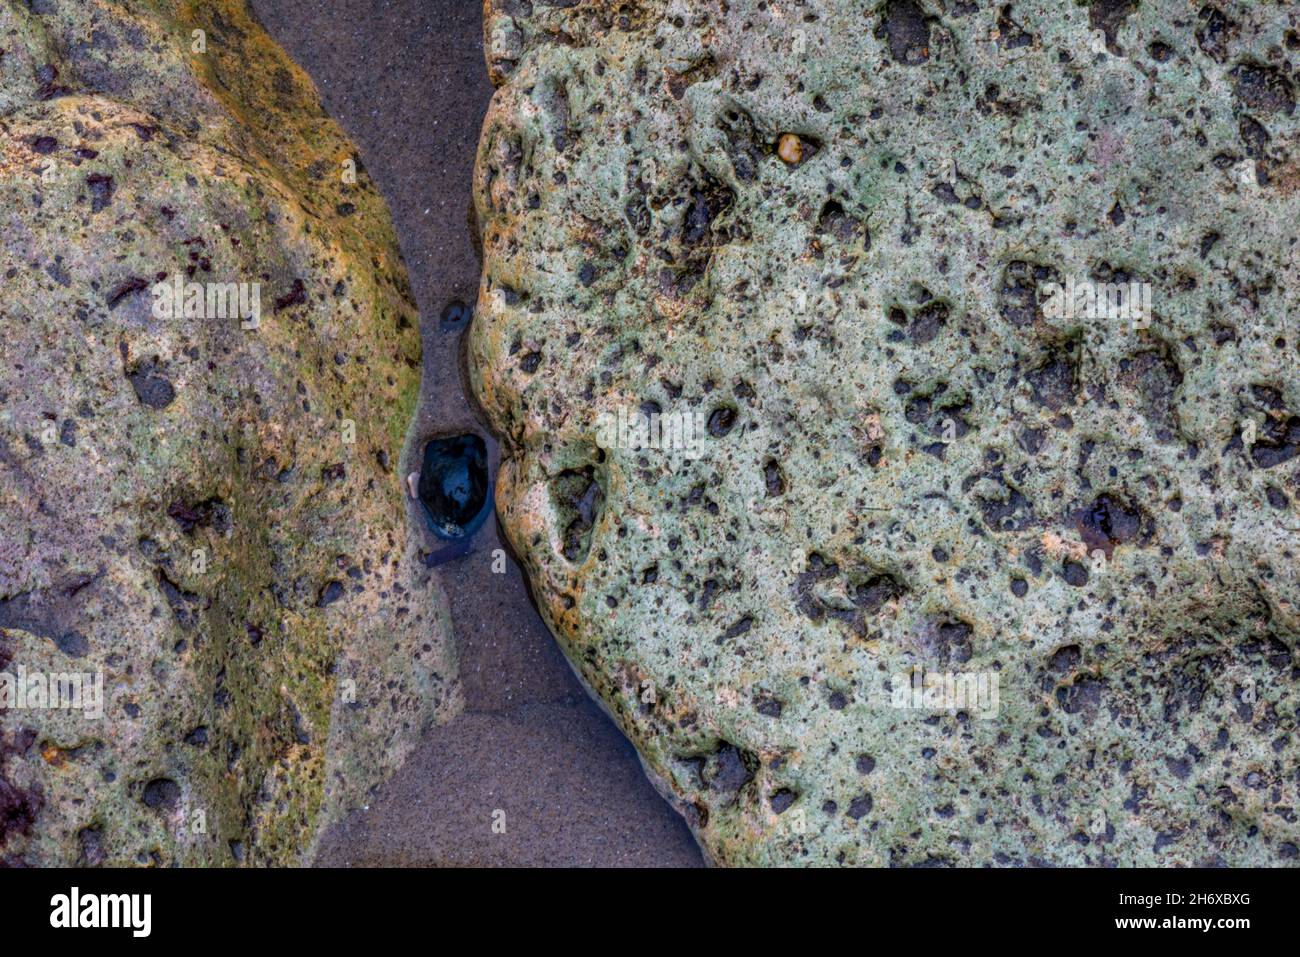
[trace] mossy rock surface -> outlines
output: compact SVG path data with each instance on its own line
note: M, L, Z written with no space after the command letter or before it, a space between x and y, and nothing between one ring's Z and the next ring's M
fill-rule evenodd
M387 210L344 134L323 112L313 86L237 1L201 2L0 2L0 335L0 666L42 673L101 673L106 697L103 719L51 709L0 711L0 860L36 864L285 864L309 860L319 829L356 805L404 759L422 730L457 713L460 699L445 602L408 531L400 462L419 387L419 325ZM190 282L257 284L262 311L257 329L232 316L159 317L153 285Z
M684 814L710 858L723 864L1295 865L1300 834L1297 645L1300 629L1300 372L1298 26L1285 4L848 2L489 0L484 33L496 94L482 134L475 184L485 263L469 353L474 388L506 443L497 506L550 625L577 670L635 743L652 778ZM642 411L697 414L706 422L699 457L600 438L602 422ZM1147 283L1150 321L1058 315L1048 304L1051 283ZM899 699L915 668L997 682L996 708Z

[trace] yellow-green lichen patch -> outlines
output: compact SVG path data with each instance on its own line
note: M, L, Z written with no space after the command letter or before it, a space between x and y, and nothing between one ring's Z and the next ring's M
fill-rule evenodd
M0 655L6 667L103 676L105 711L95 720L54 709L0 712L0 774L26 802L0 833L0 860L35 863L180 864L293 863L309 858L319 828L353 805L402 761L422 729L455 713L460 699L445 610L407 532L398 465L419 380L419 344L414 311L386 210L345 137L322 113L309 81L264 35L240 2L182 4L52 3L33 15L6 1L0 14L58 39L57 88L33 92L7 78L0 141L0 272L7 276L0 315L7 343L0 402ZM161 285L200 288L197 313L159 311ZM242 295L260 305L255 317L224 308ZM192 29L206 29L206 54L189 49ZM230 300L207 298L214 287L232 290Z

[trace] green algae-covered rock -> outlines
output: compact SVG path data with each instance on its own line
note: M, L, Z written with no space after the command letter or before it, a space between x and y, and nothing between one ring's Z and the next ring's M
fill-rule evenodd
M415 312L385 206L340 129L324 115L310 81L269 39L240 2L0 2L0 336L0 671L16 675L86 683L80 709L24 706L12 696L0 711L0 859L11 863L174 864L292 863L309 858L318 829L361 800L408 753L419 731L459 710L459 694L444 604L406 529L399 461L418 391L420 352ZM102 680L102 716L88 699Z
M488 64L498 87L482 136L475 184L485 263L469 358L476 392L506 442L497 505L549 623L575 667L637 746L652 778L684 814L710 858L728 864L1295 864L1300 836L1297 639L1300 635L1300 372L1298 26L1286 5L812 0L490 1L485 26Z

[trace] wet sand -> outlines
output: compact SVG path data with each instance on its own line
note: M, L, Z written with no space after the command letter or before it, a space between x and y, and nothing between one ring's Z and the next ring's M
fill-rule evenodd
M492 575L492 550L502 547L494 522L476 536L471 555L438 568L454 625L467 707L462 715L428 735L402 769L370 801L323 836L316 863L331 866L446 866L509 865L698 866L702 859L685 825L646 781L633 748L583 691L529 600L526 583L512 561L504 575ZM465 395L459 369L459 336L440 330L439 315L452 299L474 303L480 272L468 231L471 173L480 124L492 92L483 62L479 0L251 0L266 29L314 78L327 109L348 130L391 209L420 311L425 350L420 432L427 434L475 430L487 435Z

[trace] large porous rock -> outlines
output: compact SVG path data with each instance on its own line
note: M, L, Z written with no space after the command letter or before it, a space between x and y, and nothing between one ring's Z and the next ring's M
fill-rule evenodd
M0 711L0 858L11 863L291 863L309 857L318 829L357 802L404 758L421 730L459 710L459 694L444 602L408 535L399 466L420 380L415 313L386 209L339 128L323 114L313 87L237 2L136 3L0 1L0 336L0 672L103 682L103 710L8 705Z
M497 504L550 625L589 687L608 706L713 859L722 863L895 864L1295 864L1300 841L1296 642L1300 634L1300 374L1298 23L1286 5L812 0L493 2L484 31L497 90L477 157L477 207L486 262L469 355L478 396L507 442ZM639 448L629 427L641 411L700 428L698 446ZM1151 290L1141 315L1062 301L1087 283Z

